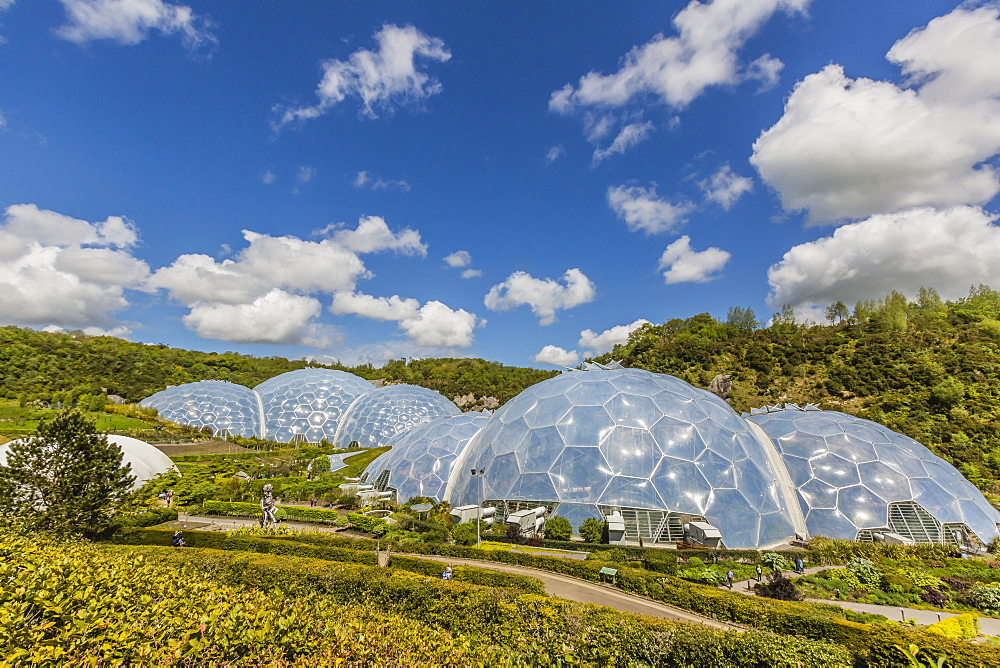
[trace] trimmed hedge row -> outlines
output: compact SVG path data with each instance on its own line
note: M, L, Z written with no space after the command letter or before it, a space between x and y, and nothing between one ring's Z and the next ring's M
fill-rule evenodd
M843 668L853 664L849 651L834 644L780 636L764 632L714 631L701 626L620 613L609 608L457 582L448 582L395 571L299 558L235 554L210 550L175 550L152 547L116 547L172 567L189 567L227 585L265 590L276 588L291 596L319 594L334 603L347 604L363 600L376 609L394 613L452 633L484 636L525 662L534 664L669 665L716 667L830 666Z
M837 643L849 648L860 660L881 666L908 666L907 660L896 648L914 644L922 648L921 658L945 656L953 666L1000 665L1000 648L972 645L933 634L904 628L895 623L866 624L849 621L847 612L839 607L827 604L789 602L751 596L691 583L675 577L618 567L617 583L620 589L705 615L743 624L759 629ZM582 561L533 555L515 551L492 551L460 546L413 543L405 547L412 553L491 561L540 569L592 581L600 581L599 569L605 564L598 561ZM296 536L293 540L336 546L349 549L372 549L373 540L315 534L311 536ZM145 529L135 533L148 534L155 530ZM285 540L277 537L263 540Z
M347 513L347 519L351 525L359 530L379 537L385 535L389 529L389 525L384 519L366 516L360 513Z
M276 507L276 518L280 521L298 521L328 524L334 524L340 515L334 510L295 506L280 506ZM259 516L261 512L259 505L253 503L239 502L211 501L204 501L201 512L208 515L242 516L253 517Z
M365 545L364 551L346 548L300 542L294 537L276 537L232 536L224 533L190 531L185 533L185 540L189 545L228 551L241 551L268 554L276 554L371 566L377 565L377 559L370 544ZM483 586L507 588L525 593L544 594L544 587L541 582L530 576L501 572L489 569L456 565L453 569L453 579ZM115 543L126 545L148 545L167 546L171 544L172 530L119 531L112 539ZM391 555L389 563L390 568L432 577L439 577L444 567L442 563L401 555Z
M124 515L118 517L117 522L123 526L138 527L149 527L166 522L177 520L178 514L176 508L150 508L132 514Z

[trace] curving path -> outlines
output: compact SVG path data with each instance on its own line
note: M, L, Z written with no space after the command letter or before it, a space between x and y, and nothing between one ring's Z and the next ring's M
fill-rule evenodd
M741 626L709 618L693 612L622 592L609 586L537 569L482 560L461 559L421 554L404 555L456 565L465 565L531 576L542 582L548 595L579 602L602 605L626 612L707 625L712 628L730 630L745 630ZM855 602L820 599L806 599L811 602L828 603L858 612L883 615L891 620L915 619L920 624L927 625L961 613L944 612ZM187 528L205 530L229 530L236 527L256 524L254 519L186 516L175 523L180 528L182 524ZM980 633L995 637L1000 636L1000 618L979 616ZM734 582L733 591L752 596L756 595L751 588L757 582L753 579ZM332 528L288 522L285 526L333 532ZM806 575L837 566L823 566L804 569Z
M542 582L548 595L583 603L590 603L609 607L625 612L706 625L713 628L728 630L745 630L741 626L713 619L679 608L622 592L616 588L564 575L527 567L481 560L451 558L434 555L416 554L403 555L454 565L462 565L513 573L532 577Z

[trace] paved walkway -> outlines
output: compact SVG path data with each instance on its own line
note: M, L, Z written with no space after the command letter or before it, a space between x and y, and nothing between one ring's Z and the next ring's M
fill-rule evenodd
M415 554L410 556L433 560L452 565L464 565L534 577L542 582L548 595L578 602L595 604L610 607L620 611L686 622L702 624L713 628L729 630L744 630L743 627L723 621L714 620L690 611L622 592L610 585L604 585L572 577L532 568L480 560L460 559L431 555Z

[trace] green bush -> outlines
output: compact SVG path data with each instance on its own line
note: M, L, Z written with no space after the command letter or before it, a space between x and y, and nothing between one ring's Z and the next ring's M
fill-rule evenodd
M588 543L601 543L605 526L605 522L594 518L586 518L578 529L580 536Z
M333 510L318 508L295 506L276 506L276 518L280 521L287 521L308 522L326 524L335 524L340 514ZM251 503L216 501L206 501L202 506L201 512L208 515L218 515L252 517L259 517L261 513L259 505Z
M903 629L895 625L870 624L851 620L870 620L829 604L803 603L765 599L691 583L672 577L624 567L618 570L617 583L619 589L705 615L781 634L837 643L846 647L861 661L880 666L906 666L905 659L895 648L915 644L924 649L924 656L947 655L951 666L1000 665L1000 648L976 646L920 631ZM600 581L601 562L573 560L532 555L516 551L492 551L454 545L433 545L415 543L405 548L413 553L485 560L531 567L592 581ZM316 534L296 537L296 541L348 548L372 550L372 540ZM151 543L154 539L162 545L168 544L169 532L155 529L131 530L140 542ZM221 535L198 534L191 537L190 544L211 546Z
M316 474L322 473L330 471L330 462L329 457L323 455L313 458L311 469Z
M279 586L287 596L321 596L335 605L362 597L376 610L427 623L454 635L479 634L504 650L489 652L489 664L502 663L507 657L516 663L546 665L575 663L609 665L754 666L758 667L811 665L850 666L850 653L834 645L752 631L742 633L708 630L700 626L634 616L602 607L429 578L385 570L286 557L278 560L268 556L226 554L205 550L172 550L168 548L131 548L132 553L170 569L191 568L229 586L267 590Z
M559 516L554 516L546 520L544 530L544 535L546 539L554 540L569 541L572 536L572 527L570 523L566 518Z
M178 516L178 511L174 508L149 508L129 514L120 516L117 521L123 526L140 527L147 527L176 520Z
M366 516L360 513L348 513L347 518L352 526L363 532L371 534L375 536L384 536L390 528L384 519Z
M978 609L991 613L1000 613L1000 586L985 586L977 584L969 592L968 597Z

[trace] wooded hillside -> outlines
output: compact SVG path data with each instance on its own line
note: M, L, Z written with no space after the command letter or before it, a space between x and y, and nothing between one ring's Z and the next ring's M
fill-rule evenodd
M779 402L818 402L823 408L843 411L882 423L917 440L952 462L974 483L993 494L1000 493L1000 292L978 285L964 299L944 303L933 289L922 289L913 303L895 291L882 300L861 302L852 311L839 302L827 309L827 324L807 326L796 323L792 310L786 306L766 329L760 327L750 309L732 308L726 321L719 322L707 314L672 320L660 326L648 325L633 333L629 342L599 360L620 359L624 365L672 374L705 389L716 374L733 374L734 387L730 402L738 411Z
M839 303L829 307L827 324L801 325L787 306L763 329L750 309L732 308L724 322L704 314L638 329L627 342L597 361L621 360L624 365L674 375L704 389L717 374L733 374L734 387L729 402L738 410L780 402L812 403L875 420L922 442L953 463L982 490L1000 495L1000 292L979 285L964 299L944 303L933 289L923 289L912 303L896 291L882 300L861 302L852 310ZM234 353L213 354L139 344L108 337L88 337L79 333L48 333L6 326L0 329L0 397L70 401L81 395L108 391L135 402L168 386L205 379L227 380L252 387L277 374L306 366L307 362L276 358L255 358ZM478 359L430 359L392 362L381 368L333 366L372 380L382 378L427 386L451 398L457 395L494 396L504 403L528 386L550 377L557 372L506 366Z

